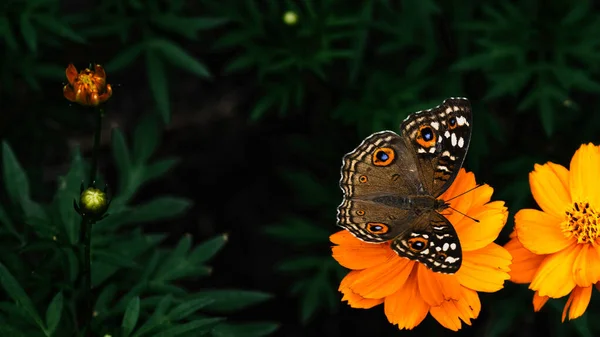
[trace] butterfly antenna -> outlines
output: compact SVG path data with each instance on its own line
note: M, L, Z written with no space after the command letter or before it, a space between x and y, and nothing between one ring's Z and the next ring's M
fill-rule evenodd
M447 200L444 200L447 202L457 198L466 194L484 185L480 184L479 184L474 187L466 191L451 198Z
M448 206L448 208L453 210L458 213L472 220L477 223L481 222L479 220L472 217L454 208L450 206Z
M481 184L479 184L474 187L449 199L445 201L447 202L459 197L476 189L484 185ZM472 220L477 223L481 222L480 221L448 205L448 209L449 208L462 215Z

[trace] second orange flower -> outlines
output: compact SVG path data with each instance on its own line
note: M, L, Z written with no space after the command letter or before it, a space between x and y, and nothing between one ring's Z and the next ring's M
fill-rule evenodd
M108 100L112 94L112 89L110 85L106 83L106 73L102 66L96 64L93 71L87 68L79 72L77 70L73 64L69 64L66 70L66 75L68 82L68 84L64 86L63 91L64 97L73 102L86 106L96 106Z

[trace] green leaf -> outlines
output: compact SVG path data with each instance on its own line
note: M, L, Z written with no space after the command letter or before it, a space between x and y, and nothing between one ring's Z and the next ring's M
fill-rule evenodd
M112 150L113 156L118 173L119 179L119 191L122 192L126 187L129 183L128 178L132 169L132 162L126 142L124 136L120 130L116 128L112 130L111 140L112 144Z
M116 267L134 269L139 269L140 265L134 261L130 260L126 257L115 252L110 250L103 250L97 249L92 252L92 257L93 261L101 261Z
M37 38L37 33L31 21L28 13L24 12L20 18L20 25L21 33L24 39L26 44L30 50L36 54L38 45Z
M136 206L129 214L127 220L131 223L150 222L165 219L172 218L185 212L192 204L190 200L182 198L172 197L159 197L147 203Z
M213 303L207 306L205 310L222 314L235 312L271 299L272 295L263 292L239 290L229 290L222 289L218 290L209 290L197 292L193 297L213 300Z
M329 261L330 257L316 256L303 256L305 257L291 258L280 264L277 268L278 270L283 271L289 272L300 271L315 269L322 267Z
M22 327L17 328L9 325L5 323L0 323L0 336L21 337L31 337L30 335L25 332L24 332Z
M277 323L269 322L254 322L252 323L222 323L218 325L213 329L211 333L213 337L258 337L267 336L273 333L281 326Z
M29 182L25 172L21 166L9 145L5 142L3 142L2 156L3 158L3 174L6 190L10 200L17 204L22 204L25 199L29 199Z
M276 225L271 225L263 228L263 231L270 236L295 245L306 245L324 243L328 242L329 233L326 229L316 226L310 221L303 219L293 217L289 217L284 220L282 224Z
M222 234L206 241L197 246L189 255L189 262L194 265L199 265L203 264L211 259L216 253L220 251L227 241L229 236L226 234Z
M46 312L46 316L47 334L51 336L53 335L60 321L62 315L63 305L63 296L62 292L58 292L54 297L48 307Z
M240 56L235 59L229 63L226 67L224 71L225 74L231 74L237 72L241 70L245 70L252 67L256 65L256 59L252 54L248 53Z
M173 300L172 294L166 294L160 301L156 306L154 311L145 323L136 331L132 337L139 337L154 330L166 322L167 322L167 318L166 313L171 304Z
M179 163L179 159L175 159L166 159L158 161L148 165L144 166L143 173L143 181L148 181L160 177L172 169L175 165Z
M140 309L140 300L139 295L130 300L126 308L123 318L121 326L122 332L122 337L128 337L134 329L137 323L139 317Z
M194 320L162 331L154 335L153 337L174 337L194 332L197 337L200 333L208 331L215 325L220 322L224 320L223 318L204 318L202 319Z
M75 42L84 43L86 42L85 39L78 34L62 21L57 19L52 15L32 15L31 19L35 21L36 24L57 35Z
M0 33L4 38L5 45L13 52L18 50L19 46L16 40L14 32L11 27L11 24L9 20L6 16L0 16Z
M135 129L134 131L133 146L133 158L137 166L141 166L146 163L155 150L160 140L160 135L157 123L156 124L155 116L151 114L146 114Z
M158 111L162 117L165 124L170 123L170 116L169 85L164 66L162 61L154 50L146 50L146 63L150 88L156 102Z
M73 157L69 171L65 177L59 179L58 189L55 196L54 205L58 210L64 230L68 239L71 244L78 242L81 223L81 217L73 210L73 200L79 200L80 191L80 186L85 178L85 170L84 163L78 150Z
M193 73L200 77L207 78L212 77L206 66L190 55L189 55L187 51L171 41L162 39L157 39L149 42L149 46L156 51L162 52L166 59L172 63L173 65L182 69Z
M147 46L143 43L137 43L125 48L119 53L109 62L105 65L105 69L109 72L116 72L121 70L129 66L140 56L142 52Z
M201 309L214 302L214 300L206 298L199 298L197 299L189 300L175 307L169 312L168 316L170 320L175 321L183 320L197 311Z
M33 303L19 283L12 275L4 265L0 263L0 283L5 290L12 299L17 303L42 330L42 331L46 331L46 328L38 313L35 308Z
M279 98L279 96L272 93L270 93L265 95L260 99L252 110L250 114L250 119L255 121L261 118L267 111L273 107Z

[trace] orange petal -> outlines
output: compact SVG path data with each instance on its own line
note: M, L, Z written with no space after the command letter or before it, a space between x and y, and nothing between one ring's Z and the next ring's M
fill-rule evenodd
M368 309L380 304L383 303L383 299L368 299L361 296L355 293L349 288L345 288L342 290L343 296L342 301L347 301L350 307L355 308Z
M565 248L575 242L574 238L568 239L562 232L560 226L561 219L547 213L532 209L521 209L515 216L515 228L519 239L523 246L532 252L538 254L549 254L557 252Z
M571 293L563 310L562 317L562 321L563 323L566 317L567 310L569 307L569 320L577 318L584 314L589 304L591 298L592 288L591 286L587 287L576 287Z
M571 199L574 201L588 201L596 209L600 208L600 193L597 192L600 190L600 183L597 178L597 174L600 170L600 153L597 146L590 144L584 144L577 150L572 158L570 165L570 182Z
M63 89L63 93L64 97L70 101L74 102L76 101L76 97L75 93L73 89L70 85L65 85Z
M538 291L540 296L548 296L554 298L559 298L564 296L571 292L576 285L574 279L572 269L575 261L581 248L579 245L573 245L560 252L547 256L541 264L532 281L529 288Z
M456 224L464 218L464 215L459 213L460 212L467 213L471 206L473 196L471 192L464 194L457 198L453 198L475 187L475 175L471 172L466 172L462 167L453 184L449 187L447 191L440 196L439 199L444 200L450 200L449 203L451 207L459 211L457 212L450 209L445 210L444 213L449 221L453 224Z
M454 225L460 239L463 252L470 251L482 248L493 242L498 236L505 224L508 216L508 211L503 201L495 201L483 206L476 207L467 213L480 222L478 223L464 216L462 220Z
M485 292L494 292L503 288L504 282L510 278L508 273L512 258L509 252L499 245L493 243L483 248L475 251L463 252L463 262L461 267L455 275L463 286L473 290Z
M106 78L106 74L104 69L101 65L97 64L96 64L94 68L94 72L96 77L97 77L100 79L105 80Z
M511 277L511 281L515 283L531 283L532 280L539 267L546 255L541 255L535 254L523 247L519 240L515 237L508 242L504 247L513 256L509 274Z
M431 308L430 311L431 315L443 326L454 331L458 331L461 327L461 320L471 326L471 320L477 317L480 311L481 305L477 294L475 291L462 287L461 296L460 300L450 300L444 301L441 305Z
M332 256L343 266L349 269L365 269L382 264L393 258L398 258L397 254L392 251L387 243L376 244L363 242L355 237L348 231L344 230L330 236L330 240L340 245L332 247Z
M573 265L573 273L576 284L581 287L589 287L599 281L600 281L600 256L595 248L588 244L584 244Z
M486 184L484 184L479 187L468 193L472 194L472 200L471 207L474 207L483 206L490 202L492 196L494 191L494 189L490 186Z
M534 294L533 299L533 303L534 311L537 312L541 310L544 305L545 305L549 298L548 296L539 296L539 295L537 291Z
M67 68L66 69L66 76L69 84L72 85L73 85L74 82L78 75L78 71L77 70L73 64L69 64Z
M399 290L393 294L385 298L384 309L386 315L390 323L397 324L400 329L412 329L421 323L428 313L429 307L427 304L419 294L416 269L413 273Z
M355 275L347 285L354 292L366 298L379 299L390 295L403 286L410 274L415 262L409 260L404 258L396 257L387 262L377 266L362 270L353 272Z
M543 165L535 164L534 171L529 174L529 181L532 194L538 205L547 213L561 218L564 217L564 210L568 209L572 204L569 191L569 171L563 166L549 162Z
M423 265L419 264L417 274L419 290L422 297L428 305L433 306L440 305L445 299L453 299L458 300L460 297L460 284L455 275L442 274L433 272Z

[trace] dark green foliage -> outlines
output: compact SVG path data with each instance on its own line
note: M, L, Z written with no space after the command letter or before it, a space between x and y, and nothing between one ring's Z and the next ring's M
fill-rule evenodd
M144 233L139 224L176 217L186 210L192 204L189 200L173 197L158 197L142 205L131 205L131 198L147 180L162 177L176 161L163 160L163 168L156 171L157 163L148 163L159 138L157 125L146 119L137 127L133 150L127 145L120 131L114 131L113 146L121 183L110 209L110 216L94 225L92 239L92 286L98 294L94 306L93 330L99 333L123 336L195 336L204 333L214 336L245 336L244 331L249 328L252 336L265 336L276 330L278 325L270 322L238 323L226 319L225 314L236 312L269 299L269 295L258 292L234 290L207 290L198 292L188 291L179 284L183 280L198 281L210 275L211 268L205 264L226 244L227 236L221 235L194 246L191 236L184 236L173 249L159 246L167 235ZM82 292L77 286L79 270L77 243L79 239L80 219L72 208L72 201L78 196L79 186L84 177L85 163L76 151L67 175L60 179L54 200L49 204L40 204L30 199L28 188L28 178L8 144L4 143L2 165L8 197L19 211L13 218L4 213L1 230L3 241L0 269L0 284L12 301L0 301L0 320L5 331L17 330L28 336L71 336L76 329L81 313L75 311L75 304ZM45 311L45 319L39 314ZM219 316L209 315L212 311ZM15 223L23 224L15 228Z
M46 130L46 118L69 129L83 128L85 116L60 98L66 64L76 62L79 69L91 62L104 65L115 94L125 97L141 87L153 103L130 137L113 128L110 150L117 177L108 217L94 225L92 239L92 283L96 297L93 325L96 330L120 336L195 336L206 332L216 336L265 336L277 330L278 323L228 318L272 298L268 293L234 289L190 290L183 284L208 282L212 269L208 265L229 239L222 234L196 244L192 236L183 236L174 244L166 243L168 235L145 230L153 223L176 219L194 207L192 200L167 194L148 197L141 191L147 185L165 178L180 161L176 158L153 158L162 143L162 123L169 123L176 103L172 98L183 89L179 75L188 73L208 88L242 83L249 96L235 112L251 125L270 132L272 126L294 125L292 133L281 136L264 135L262 158L247 165L272 165L280 175L269 177L269 184L286 191L274 213L262 215L273 223L250 226L266 235L264 246L281 244L272 254L278 261L264 278L284 288L279 297L291 294L294 317L308 332L315 325L348 314L337 288L346 271L331 258L329 236L335 232L335 209L342 199L338 184L341 158L370 133L396 127L409 113L439 104L445 97L466 96L472 101L474 112L473 136L465 168L476 173L478 181L494 186L494 200L504 200L512 213L497 243L504 244L513 225L512 215L521 208L536 207L529 190L528 175L535 163L556 162L567 166L578 145L590 141L599 144L600 41L600 9L595 1L499 1L371 0L367 1L311 0L102 0L71 7L55 0L5 0L0 8L0 106L19 118L0 117L3 192L0 207L0 282L7 294L0 303L0 336L67 336L78 319L73 303L81 294L77 285L81 272L77 247L82 221L71 205L90 167L78 150L70 156L70 168L44 200L35 158L42 158L49 143L66 149L64 135ZM507 283L507 290L482 297L482 316L464 333L491 336L523 335L543 330L556 336L593 336L599 334L597 291L585 316L569 324L559 323L564 300L550 301L540 313L533 313L529 289ZM185 97L190 110L201 110L194 92ZM438 325L425 321L426 335L441 335ZM361 326L388 324L380 311L377 320L361 321ZM223 140L229 129L227 125L216 134ZM354 317L367 318L365 311L353 310ZM285 21L286 14L295 15L296 22Z

